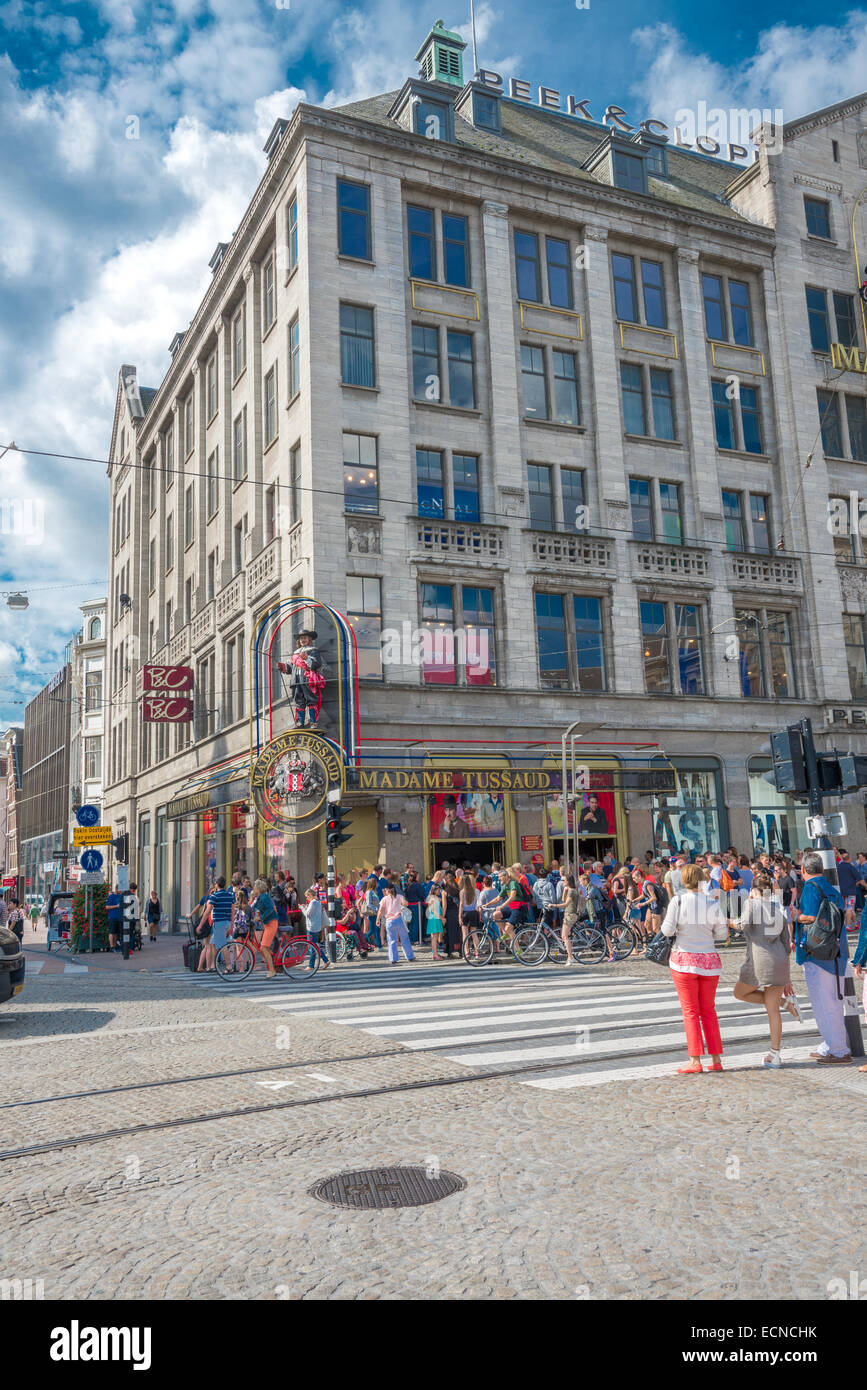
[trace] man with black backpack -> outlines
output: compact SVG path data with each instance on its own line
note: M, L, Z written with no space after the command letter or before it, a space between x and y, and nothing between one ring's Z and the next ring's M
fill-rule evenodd
M799 909L793 913L796 944L796 961L804 967L805 980L816 1024L824 1041L811 1056L820 1064L848 1064L852 1059L845 1028L842 984L848 960L844 902L839 890L824 877L822 857L817 852L807 852L802 859L802 886Z

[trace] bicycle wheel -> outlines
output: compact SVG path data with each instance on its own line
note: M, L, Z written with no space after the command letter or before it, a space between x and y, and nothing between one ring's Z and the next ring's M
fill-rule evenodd
M556 929L551 929L548 939L549 952L548 953L548 959L555 964L565 964L568 960L568 954L560 932Z
M573 928L572 935L573 956L582 964L587 965L597 964L605 958L606 952L606 942L603 933L595 927L585 924L580 924Z
M494 954L494 941L488 933L481 929L473 929L468 932L466 937L462 944L462 956L466 963L472 966L481 966L490 963Z
M529 966L534 966L544 963L549 953L549 940L542 927L530 925L519 929L515 934L512 945L513 954L520 963Z
M281 963L284 974L294 981L302 982L313 978L319 968L321 961L319 953L305 937L292 937L286 944L282 952Z
M220 977L232 981L239 981L246 978L253 970L255 960L253 952L247 944L239 941L232 941L218 949L215 960L215 968Z
M636 931L631 927L622 925L615 928L610 929L608 935L608 943L610 947L610 954L616 960L624 960L631 954L638 944L638 937Z
M347 943L347 934L342 932L338 932L335 950L335 957L337 962L346 959L348 946ZM328 949L326 944L326 950Z

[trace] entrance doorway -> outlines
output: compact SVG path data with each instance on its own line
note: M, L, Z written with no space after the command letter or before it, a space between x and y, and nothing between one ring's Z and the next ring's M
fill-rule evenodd
M494 862L505 863L505 841L477 838L472 840L460 841L445 840L432 842L431 847L434 869L440 869L446 861L450 867L462 870L466 863L472 868L477 864L484 866Z
M580 862L591 860L595 862L602 862L606 851L611 850L616 855L616 845L614 839L609 837L585 837L581 836L578 843L578 857ZM565 842L563 837L549 839L552 858L556 858L562 864L564 859L565 851Z

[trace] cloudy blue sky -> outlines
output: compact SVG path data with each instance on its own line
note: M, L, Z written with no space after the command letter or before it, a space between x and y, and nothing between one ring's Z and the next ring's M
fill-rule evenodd
M141 383L157 386L168 365L167 344L189 322L211 275L206 264L216 242L231 235L262 171L262 144L277 115L288 116L299 99L330 106L397 87L414 71L414 54L435 18L464 29L470 0L455 7L380 0L361 6L334 0L195 0L159 3L0 0L0 447L14 439L22 451L0 458L0 589L28 588L32 605L25 613L10 611L0 599L0 722L22 722L24 704L59 666L64 645L78 626L78 603L103 591L106 570L107 482L101 463L65 461L60 455L106 456L120 362L136 363ZM480 64L588 99L595 114L614 101L639 119L650 114L671 120L677 108L695 105L780 108L788 120L867 88L867 11L827 0L819 11L802 0L699 6L675 0L593 0L582 10L571 0L478 0L477 31ZM44 538L9 534L9 499L25 499L35 520L44 512ZM127 139L136 116L139 139Z

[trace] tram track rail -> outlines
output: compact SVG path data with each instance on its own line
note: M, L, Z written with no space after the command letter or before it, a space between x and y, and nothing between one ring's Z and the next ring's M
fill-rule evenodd
M277 1101L235 1106L167 1119L137 1123L98 1131L88 1131L56 1139L0 1150L0 1163L37 1155L139 1135L225 1120L344 1102L444 1088L476 1085L488 1081L573 1070L582 1063L578 1054L562 1061L546 1061L474 1070L458 1076L424 1078L388 1085L379 1085ZM36 1100L7 1103L2 1109L26 1105L44 1105L66 1100L94 1098L119 1092L125 1092L288 1070L327 1066L334 1068L347 1061L368 1061L418 1055L416 1050L402 1048L389 1051L282 1064L135 1084ZM594 1052L592 1064L629 1061L683 1052L681 1040L649 1049L645 1046L629 1051L618 1050ZM800 1036L818 1035L818 1028L811 1028Z

